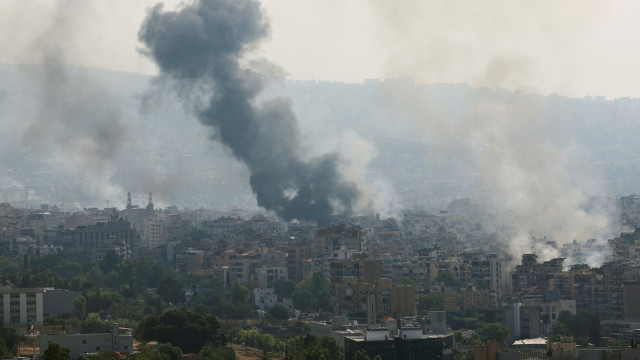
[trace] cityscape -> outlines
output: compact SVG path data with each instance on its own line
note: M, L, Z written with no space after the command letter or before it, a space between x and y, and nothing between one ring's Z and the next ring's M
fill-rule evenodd
M626 1L609 5L590 3L578 10L566 1L538 6L501 0L489 5L362 1L346 4L258 0L204 0L155 2L36 1L28 7L16 0L6 0L0 12L0 86L0 310L0 358L56 360L259 360L355 360L437 359L450 360L630 360L639 358L640 322L640 100L634 50L607 39L632 39L637 4Z

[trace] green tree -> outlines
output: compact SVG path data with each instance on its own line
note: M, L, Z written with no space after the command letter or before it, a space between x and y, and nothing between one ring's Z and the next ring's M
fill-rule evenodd
M6 327L0 322L0 355L5 356L13 355L12 349L17 349L18 344L23 338L17 334L14 328Z
M264 334L260 332L255 329L250 329L246 330L240 330L238 334L238 341L246 345L247 346L251 347L268 352L276 352L284 350L284 343L276 339L273 335L269 334Z
M164 301L169 302L175 304L180 304L185 301L184 286L180 281L173 277L167 276L160 283L157 289L159 295Z
M425 316L423 315L428 315L429 311L444 311L445 309L444 298L442 294L427 294L419 296L418 310L419 314Z
M80 296L74 299L74 306L77 317L81 320L85 318L87 304L86 299L84 296Z
M278 320L285 320L289 318L289 312L284 306L280 305L277 305L269 309L268 313Z
M8 357L12 355L13 355L11 351L9 349L5 341L5 340L0 338L0 356L4 357Z
M235 284L231 291L232 296L232 310L234 318L239 319L246 319L251 313L252 307L249 301L250 295L249 289L241 284Z
M280 298L292 298L293 294L296 289L296 281L289 279L283 280L285 279L277 279L269 282L269 287L273 287L276 295Z
M100 268L103 274L107 274L114 270L118 264L123 260L114 250L109 250L111 251L106 252L100 264Z
M301 288L297 288L293 294L292 300L293 300L295 308L304 312L310 312L314 311L317 307L317 299L314 298L312 293L308 290L304 288L300 287Z
M287 347L288 353L287 355L293 360L313 360L317 359L330 360L342 360L344 357L342 351L333 338L327 337L326 336L319 338L312 335L306 335L295 339L291 339Z
M560 321L556 321L552 326L552 332L553 336L557 337L564 336L568 336L569 334L569 329L566 324Z
M558 336L563 335L573 336L576 342L584 346L588 342L599 346L602 342L602 333L599 315L593 311L587 310L578 310L575 315L574 315L567 311L562 311L558 316L558 320L553 326L554 335Z
M174 346L170 343L165 343L161 344L158 344L157 348L156 348L159 353L165 355L168 360L179 360L182 358L183 354L182 350L178 347Z
M202 349L199 354L200 359L205 360L236 360L236 356L234 351L232 347L227 346L219 347L214 347L210 345L205 345Z
M56 343L49 343L47 350L44 351L42 358L44 360L70 360L70 351L67 347L62 347Z
M195 353L199 351L202 346L208 343L214 346L222 346L226 344L226 336L221 332L219 319L212 315L203 315L193 312L188 312L175 309L171 309L159 316L153 315L148 315L143 318L138 325L136 332L141 340L148 341L169 342L176 346L180 347L184 352L191 353Z
M103 286L104 284L104 276L99 266L93 266L86 274L87 278L94 284L98 287Z
M91 333L100 333L109 332L111 329L111 325L103 321L97 313L89 313L86 318L82 325L82 332L86 334Z
M58 274L70 280L75 276L82 274L82 266L80 263L68 260L69 259L64 259L55 267L54 271Z
M506 340L509 336L509 331L503 324L499 323L485 323L482 327L482 331L485 336L492 339L498 341L502 345L504 345Z
M119 360L119 356L116 352L112 351L104 351L97 354L87 355L81 355L76 359L79 360Z
M332 306L330 294L330 281L324 277L322 273L316 272L310 277L304 279L296 285L296 290L293 292L292 296L295 308L307 312L330 311L332 310Z
M124 298L120 293L108 290L101 289L94 291L88 291L83 295L86 300L86 312L99 312L102 310L108 310L111 305L115 303L119 303L123 302Z

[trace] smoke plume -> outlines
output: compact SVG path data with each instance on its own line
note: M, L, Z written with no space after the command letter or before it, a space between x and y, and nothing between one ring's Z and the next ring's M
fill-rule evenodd
M22 36L32 39L25 40L24 51L29 57L20 60L39 64L20 66L18 83L24 84L22 90L15 93L3 119L4 129L10 138L4 142L7 150L0 157L1 163L15 174L15 181L22 182L21 177L29 178L34 169L54 176L42 175L42 179L31 180L30 187L38 187L38 193L32 195L28 191L26 200L38 200L44 202L51 200L45 197L46 189L59 194L58 201L70 203L79 200L85 204L121 196L122 189L111 180L116 168L116 160L127 137L123 116L119 103L101 83L90 76L87 70L70 66L78 52L76 48L76 35L83 22L88 21L93 10L89 2L73 0L53 2L52 14L41 22L42 28L24 29ZM60 185L72 183L71 188Z
M159 65L161 73L159 83L172 87L190 112L194 112L201 122L214 130L213 137L230 149L236 158L246 164L250 172L250 184L260 206L273 211L286 220L296 219L313 219L322 224L328 223L333 215L349 215L360 198L360 192L355 184L344 180L339 171L341 160L337 154L329 154L309 159L304 158L297 120L287 99L280 98L258 103L256 99L264 87L266 75L242 65L248 51L254 48L268 35L269 29L258 2L253 0L202 0L190 4L175 12L164 12L161 3L150 10L139 32L139 40L147 47L143 52ZM273 68L262 63L261 68Z
M410 76L422 82L467 82L483 88L471 89L452 107L443 106L442 96L419 86L399 92L392 86L383 87L383 93L392 108L414 119L431 144L431 154L450 153L453 148L469 157L468 170L479 178L473 196L497 207L503 216L499 219L509 249L516 259L523 253L534 252L545 258L560 256L562 245L595 238L604 242L610 227L610 213L603 207L590 206L592 193L604 198L607 194L595 184L599 174L583 167L580 172L568 171L569 155L579 153L581 157L588 157L589 150L558 136L560 114L548 111L562 109L561 105L527 93L558 91L567 93L566 84L577 83L573 75L578 64L575 37L582 36L581 31L590 28L592 19L602 13L598 5L583 8L579 19L571 15L574 9L569 2L555 2L552 7L514 6L510 1L496 1L471 5L458 2L421 2L401 1L392 5L386 1L370 0L371 7L379 16L381 37L393 46L387 71L389 76ZM513 20L520 25L516 28L507 27ZM540 79L553 79L544 86ZM452 161L450 156L443 161Z

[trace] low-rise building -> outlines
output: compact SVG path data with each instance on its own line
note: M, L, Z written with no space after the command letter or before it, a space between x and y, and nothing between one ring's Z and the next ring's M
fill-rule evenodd
M354 358L356 353L360 350L365 350L368 356L372 359L378 355L384 359L416 359L420 358L429 359L441 359L452 351L454 344L453 334L437 335L424 335L420 327L403 326L399 331L397 336L391 336L389 328L377 326L369 326L365 332L364 337L345 337L345 359L349 360Z
M42 356L47 349L49 343L55 343L70 350L70 358L75 359L82 355L114 351L126 355L133 353L133 335L131 329L121 328L116 324L114 324L110 333L80 334L41 335L39 339L40 356Z

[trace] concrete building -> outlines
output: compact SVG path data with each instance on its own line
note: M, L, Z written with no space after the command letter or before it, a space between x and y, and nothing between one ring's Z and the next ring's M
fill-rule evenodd
M430 311L428 314L429 323L425 325L425 330L427 333L444 334L447 332L446 313L445 311Z
M279 299L275 293L274 288L254 288L254 295L255 303L256 308L266 311L278 305L282 306L288 310L291 317L294 313L293 303L292 299Z
M356 279L360 282L367 282L372 283L381 279L383 270L382 264L383 266L382 260L358 259L351 259L337 260L338 259L329 261L329 278L332 283L341 282L348 279Z
M453 334L441 335L424 335L420 327L416 327L404 326L399 329L398 336L391 336L389 329L385 327L369 326L365 332L364 337L355 337L349 336L345 337L345 360L353 359L356 353L360 350L365 350L368 356L372 359L379 355L383 359L441 359L452 353L452 350L454 345Z
M472 286L462 288L445 287L443 293L444 297L445 309L451 311L464 311L476 307L484 307L496 304L495 291L490 289L478 289Z
M260 267L255 269L258 285L261 288L266 288L269 284L272 281L280 279L281 280L288 280L287 267L281 266L272 266L268 267L266 266L264 267Z
M552 332L552 327L558 319L560 312L567 311L574 315L576 314L576 300L565 300L545 301L545 299L527 299L522 302L523 306L536 307L539 309L540 335L543 336L549 336Z
M113 324L111 333L81 334L49 335L41 335L39 339L40 352L39 353L41 357L47 349L49 343L55 343L70 350L70 358L75 359L82 355L113 351L126 355L133 353L133 337L131 329L119 328L117 324Z
M164 220L160 218L150 218L145 220L144 225L144 241L147 246L151 248L155 248L159 246L164 245L168 243L166 228L166 224Z
M26 325L30 324L39 325L43 325L43 300L44 288L22 288L0 287L0 307L3 313L3 323L10 325Z
M313 257L322 257L327 253L342 246L349 250L362 251L362 242L366 240L366 233L361 227L349 225L333 225L325 228L318 229L315 234L313 240Z
M104 222L93 225L79 227L71 232L72 246L65 246L65 250L73 255L90 257L93 261L100 261L107 252L114 251L123 258L136 256L138 245L138 236L136 231L131 227L129 222L124 220L113 213L109 222L105 223Z
M48 315L72 315L75 310L74 303L74 299L82 295L80 292L49 288L22 288L0 287L0 308L3 314L3 323L10 325L43 325L43 318Z
M72 291L61 289L57 289L45 288L43 295L43 315L46 316L55 314L62 316L69 316L73 314L75 310L74 301L76 298L82 295L82 293L77 291Z
M390 279L384 279L371 283L367 283L359 282L355 279L350 279L336 284L332 284L332 301L335 308L333 313L345 316L363 323L373 324L381 318L385 316L402 317L416 315L416 299L417 295L415 286L404 285L400 286L393 285Z

